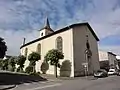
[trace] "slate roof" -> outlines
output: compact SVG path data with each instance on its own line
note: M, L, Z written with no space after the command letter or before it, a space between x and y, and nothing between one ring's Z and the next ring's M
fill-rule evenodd
M40 38L36 39L25 44L20 47L21 50L21 48L36 42L44 39L54 35L65 31L70 29L71 28L75 27L76 26L82 26L86 25L89 29L97 41L99 41L99 39L91 27L88 23L75 23L77 24L73 24L58 30L57 30L54 32L50 34Z

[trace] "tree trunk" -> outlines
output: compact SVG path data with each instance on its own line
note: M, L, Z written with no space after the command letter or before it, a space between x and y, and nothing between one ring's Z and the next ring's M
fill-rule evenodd
M35 66L33 66L33 73L35 73Z
M55 65L55 73L57 79L57 65Z

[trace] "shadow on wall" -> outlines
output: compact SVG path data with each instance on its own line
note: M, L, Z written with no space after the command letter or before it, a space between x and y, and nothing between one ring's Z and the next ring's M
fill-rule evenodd
M110 66L109 65L109 61L105 60L107 61L100 61L100 69L106 69L104 70L109 71Z
M68 60L64 60L66 61L63 61L61 66L60 69L60 76L63 77L70 77L71 73L71 62Z
M20 74L7 72L0 72L0 85L15 85L24 83L28 83L42 81L46 81L46 79L39 76L28 75L24 74Z

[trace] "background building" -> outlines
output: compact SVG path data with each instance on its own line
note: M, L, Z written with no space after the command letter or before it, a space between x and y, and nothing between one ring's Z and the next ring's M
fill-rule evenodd
M109 68L117 68L118 63L117 62L116 55L115 54L111 52L99 51L99 56L100 68L103 69L109 70Z

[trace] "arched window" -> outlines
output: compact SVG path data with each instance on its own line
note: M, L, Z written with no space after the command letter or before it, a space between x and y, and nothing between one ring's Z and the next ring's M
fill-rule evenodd
M24 53L25 57L27 57L28 49L29 48L25 48L25 52Z
M36 52L40 54L41 57L41 46L40 42L37 46L37 48Z
M60 37L57 37L56 42L56 47L61 53L63 50L63 42L62 37L58 36Z
M37 48L36 52L40 54L41 57L41 46L40 42L37 46Z
M41 56L41 44L38 44L37 46L37 50L36 50Z

